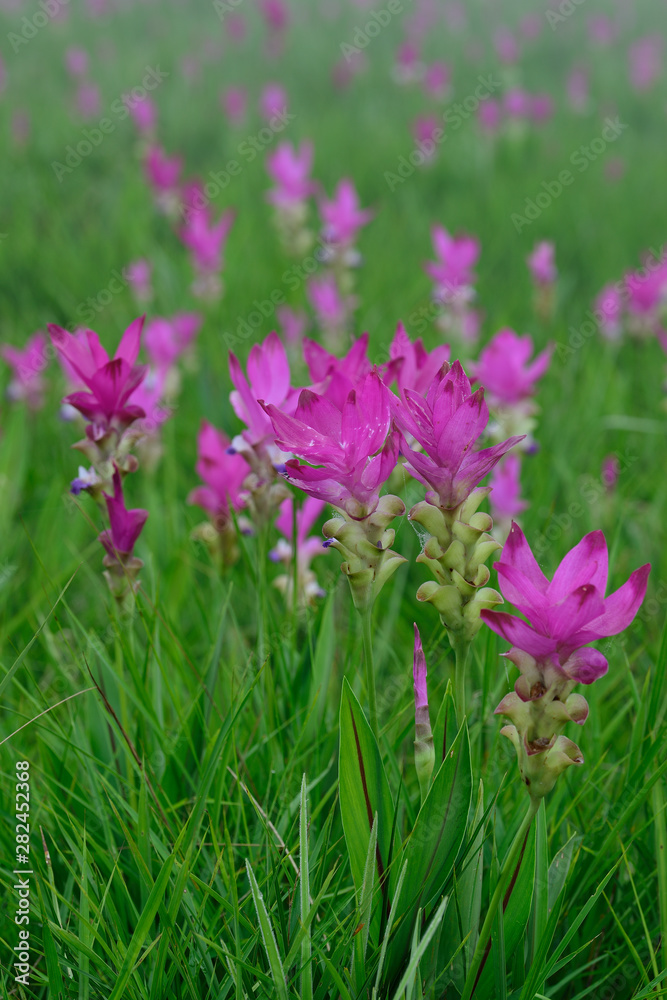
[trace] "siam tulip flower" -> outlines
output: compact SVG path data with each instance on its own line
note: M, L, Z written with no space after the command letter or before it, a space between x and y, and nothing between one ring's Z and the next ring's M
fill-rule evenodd
M614 454L605 457L602 466L602 480L606 491L609 495L615 491L621 471L620 463L618 457Z
M307 251L312 242L312 235L307 227L308 199L317 188L310 177L313 159L313 145L309 142L302 142L298 150L294 149L290 143L284 141L273 151L267 155L266 164L267 170L275 185L267 194L267 198L275 207L277 229L284 247L288 253L298 256Z
M524 448L530 450L534 445L530 435L535 426L534 416L538 410L532 399L537 381L543 376L549 365L553 348L549 346L531 362L530 358L533 350L533 341L529 335L520 336L510 329L503 329L496 334L480 354L479 361L471 366L474 380L484 384L488 400L497 422L490 430L494 439L499 439L508 434L521 434L525 437Z
M419 46L412 41L406 41L399 48L396 54L393 71L393 75L397 82L402 83L407 83L416 81L422 79L424 72L424 66L420 58Z
M667 302L667 258L658 259L654 258L648 260L645 267L637 271L626 274L624 281L624 288L627 299L627 314L628 326L631 332L641 335L653 334L661 328L663 311Z
M351 248L356 240L358 232L372 217L373 213L369 210L360 209L358 196L352 180L342 179L338 185L332 201L322 200L319 207L323 225L323 238L325 243L333 244L339 254Z
M327 550L323 547L321 537L313 536L308 534L325 507L324 502L312 497L306 497L303 503L296 511L296 566L297 600L301 607L314 603L314 598L324 598L325 594L310 566L314 557L324 554ZM294 601L294 553L293 542L294 520L294 500L288 496L281 505L276 527L282 536L277 545L269 553L269 557L272 561L283 564L286 571L272 582L285 596L288 603Z
M144 160L144 167L147 179L152 189L157 203L161 210L169 214L174 214L178 207L179 199L179 184L183 163L182 158L178 156L169 157L157 143L149 147Z
M369 614L379 590L404 559L390 551L395 533L387 528L393 517L406 511L402 502L395 496L379 496L380 489L392 473L398 458L397 438L392 423L390 397L377 372L373 371L362 379L348 394L340 409L326 397L307 389L302 391L293 417L274 406L261 403L272 421L278 446L306 460L307 465L292 459L280 470L285 479L311 496L333 505L340 513L324 525L324 533L345 558L342 569L349 579L355 605L362 615Z
M394 407L396 421L403 435L403 453L406 459L406 467L413 476L433 490L432 502L447 511L453 511L465 501L482 478L487 475L505 453L521 439L516 437L483 451L473 451L474 446L486 427L489 417L483 388L472 392L471 384L458 361L451 367L445 362L431 383L426 398L408 389L403 395L403 405ZM418 451L410 447L404 437L409 433L425 451Z
M618 34L617 27L612 19L605 15L592 15L588 21L588 35L591 41L598 45L605 46L609 45L615 41Z
M451 368L446 362L433 380L425 398L409 389L404 392L402 405L396 400L394 412L403 437L402 451L407 471L431 488L425 499L410 510L408 520L419 525L425 534L423 549L417 560L428 567L435 579L421 585L417 592L418 600L432 603L437 610L456 654L456 706L460 722L465 714L465 667L470 644L481 627L480 611L501 602L501 596L486 586L491 575L485 560L501 546L488 534L494 523L489 515L478 511L479 505L489 492L489 488L476 488L479 482L520 438L514 438L482 451L474 451L474 445L486 427L488 415L483 388L472 393L470 383L457 360ZM410 435L425 451L418 451L408 443L405 435Z
M102 485L102 481L93 467L88 469L79 465L77 477L71 481L70 488L70 493L75 496L79 495L83 492L87 492L97 499L97 495Z
M433 63L426 67L423 78L423 86L425 91L428 96L436 100L441 100L445 98L448 92L451 79L451 71L448 65L443 62L439 61Z
M101 108L101 100L99 88L94 82L84 80L79 85L76 95L76 108L80 116L85 119L89 119L99 115Z
M554 245L551 241L542 241L537 243L532 252L527 259L527 263L533 279L537 285L551 285L556 281L557 273L554 258L554 254L555 250Z
M144 336L145 347L150 360L157 369L167 375L179 359L191 346L202 324L202 316L198 313L180 313L175 315L170 319L156 317L150 320L146 325Z
M260 0L260 10L269 32L269 37L267 45L267 50L269 54L275 57L281 53L284 42L284 37L290 21L290 15L289 8L285 0Z
M392 342L389 349L390 360L393 364L388 365L384 377L386 384L390 384L395 379L402 400L407 389L423 396L444 364L449 361L450 351L449 345L439 345L430 352L425 349L421 337L412 342L407 334L403 324L399 322Z
M317 342L306 338L303 343L303 356L313 383L310 387L313 391L328 398L338 409L342 411L350 391L356 387L370 371L372 367L367 355L368 343L368 333L364 334L355 340L346 355L341 358L329 352Z
M590 100L589 83L589 78L587 70L582 67L575 67L568 76L567 83L567 91L570 105L572 109L578 112L584 112L587 108Z
M510 452L499 462L491 474L489 482L491 489L490 499L491 511L494 521L494 536L504 541L508 534L513 520L527 508L528 503L520 498L520 474L521 464L519 456L515 453Z
M518 60L520 52L518 43L514 35L506 27L502 26L495 32L494 39L494 45L499 58L503 64L510 65L516 63Z
M530 106L530 117L532 121L539 125L548 121L553 117L554 111L554 102L552 98L549 94L536 94L531 97Z
M274 117L283 113L287 110L288 104L288 97L285 89L281 84L273 82L266 85L263 89L260 96L260 113L265 121L270 122Z
M223 212L217 221L213 223L208 206L200 210L190 210L187 214L187 218L179 234L181 241L189 249L196 278L192 291L200 297L216 299L222 294L222 285L219 274L223 266L223 253L227 238L235 217L233 208Z
M514 523L499 563L495 564L503 596L514 604L528 622L504 612L484 611L481 616L493 631L543 664L545 672L589 684L607 672L608 664L602 653L586 646L591 642L620 633L631 623L644 597L650 568L649 563L634 571L624 585L605 599L608 571L607 545L602 531L595 531L585 536L563 560L550 582L542 573L519 526Z
M104 558L105 571L104 576L114 597L120 602L131 592L136 592L138 585L137 576L143 565L142 561L133 555L134 547L148 517L148 511L141 509L126 510L120 474L116 467L113 474L113 495L104 494L111 529L104 530L98 537L107 552Z
M69 74L74 77L84 77L87 73L89 61L87 52L83 49L78 47L69 47L65 54L65 64Z
M511 740L517 751L521 776L535 804L552 789L558 776L568 766L584 762L579 748L561 732L568 721L583 725L589 712L585 699L572 691L576 683L591 684L606 673L609 665L603 654L588 645L595 640L619 634L631 623L645 595L650 564L637 569L619 589L605 599L608 570L607 545L602 531L594 531L584 537L564 558L550 582L541 571L520 528L514 523L497 567L502 592L529 621L502 612L482 611L482 616L487 625L513 645L507 656L521 671L514 690L503 698L496 711L512 720L501 732Z
M425 164L434 158L439 143L443 137L442 119L432 113L428 115L419 115L412 124L412 134L417 146L417 152L422 154L421 164Z
M307 283L307 293L309 301L315 312L317 323L329 341L337 344L342 338L345 332L349 311L349 300L344 299L339 292L335 276L332 272L318 277L311 277Z
M289 305L281 305L276 308L276 315L282 331L284 341L290 346L296 346L300 345L303 339L303 335L308 325L308 319L307 315L304 311L292 309Z
M224 532L232 523L232 511L238 512L245 507L247 495L243 485L251 469L241 454L230 453L230 440L225 434L203 419L197 441L198 460L195 468L197 473L206 485L197 487L188 495L188 503L200 506L208 513L217 531Z
M153 296L153 291L151 285L152 266L149 261L143 259L139 259L130 263L125 270L124 274L131 288L133 294L137 302L142 303L150 301Z
M124 95L123 101L129 112L139 133L144 136L151 136L155 133L157 124L157 109L155 104L149 95L147 94L136 100L132 95Z
M480 102L477 113L477 117L479 124L483 131L490 134L494 134L498 132L502 123L503 115L503 110L500 102L492 97Z
M601 333L607 340L614 341L619 339L622 331L623 311L623 296L615 285L610 284L604 287L595 300L594 312L599 324Z
M239 87L229 87L220 94L220 102L224 112L231 124L236 125L241 123L246 118L247 104L247 92L245 88Z
M53 345L74 374L87 390L70 393L64 401L79 411L88 422L85 441L78 446L95 461L105 461L113 458L121 447L125 433L134 421L145 416L145 412L132 401L132 395L146 376L147 368L137 364L144 316L132 322L124 334L112 360L99 342L98 335L90 330L76 336L53 324L48 327Z
M435 762L435 753L429 713L427 682L427 668L419 631L415 622L414 629L413 681L415 708L415 765L420 787L422 804L428 793L432 774Z
M475 331L469 324L469 317L473 314L469 307L475 296L474 286L475 276L473 269L478 259L480 251L479 241L471 236L452 237L444 227L436 225L432 230L433 243L437 258L436 262L427 262L425 266L426 273L431 277L435 284L433 295L435 301L441 305L443 312L437 324L444 332L451 333L464 339L474 339L469 335Z
M528 92L520 88L513 88L506 93L503 97L503 107L505 112L509 118L519 120L526 120L530 118L532 106L532 97Z
M315 184L310 178L313 160L313 143L303 141L297 151L289 142L281 142L275 151L268 154L266 162L267 170L276 186L268 193L268 200L278 207L290 209L303 203L315 190Z
M7 390L7 397L13 401L24 400L31 410L39 410L43 405L43 397L45 386L42 374L47 364L46 339L43 333L38 332L28 339L23 349L8 344L0 345L0 355L12 369L12 378Z
M629 49L629 72L631 84L636 91L643 92L649 90L660 77L662 73L662 51L663 43L660 34L654 34L638 39Z

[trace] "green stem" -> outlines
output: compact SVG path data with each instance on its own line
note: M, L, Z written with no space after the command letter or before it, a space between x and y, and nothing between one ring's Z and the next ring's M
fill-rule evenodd
M652 794L652 804L654 813L656 858L658 874L659 908L661 933L662 967L667 969L667 824L665 818L665 808L662 784L658 781L653 787ZM663 982L663 987L667 986L667 977Z
M466 668L471 642L457 637L451 639L455 654L455 703L458 726L462 725L464 719L466 714Z
M477 982L478 975L486 952L486 947L490 937L498 908L502 901L513 876L517 862L523 848L524 841L530 828L533 819L540 805L540 801L531 799L528 810L512 844L508 855L500 872L499 879L489 905L489 908L480 933L466 980L463 994L461 1000L470 1000Z
M372 605L361 613L363 642L366 672L366 684L369 707L370 723L372 731L379 743L379 735L374 665L372 641L372 628L371 623Z

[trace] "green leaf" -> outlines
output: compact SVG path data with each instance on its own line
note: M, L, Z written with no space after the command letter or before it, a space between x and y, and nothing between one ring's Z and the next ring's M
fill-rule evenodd
M250 864L246 858L246 869L258 919L262 938L269 963L277 995L282 1000L288 1000L287 986L274 932L264 901Z
M310 903L310 888L308 834L306 785L306 773L302 776L300 819L300 886L301 920L306 932L301 947L301 994L302 1000L312 1000L312 978L310 924L305 925L309 915Z
M458 732L458 728L456 720L456 713L451 681L448 681L433 730L433 735L435 754L435 762L434 771L438 769L452 745Z
M521 946L525 938L526 930L531 911L535 876L536 852L536 824L532 823L521 855L503 902L503 927L504 951L506 958L513 956L516 949ZM475 1000L495 1000L494 964L493 956L489 954L483 965L474 994Z
M417 975L419 963L422 957L439 927L448 904L448 898L445 896L438 907L427 929L417 947L413 949L409 963L393 995L393 1000L400 1000L406 988L412 979Z
M359 703L348 682L344 679L341 699L339 776L341 811L343 827L355 887L359 898L362 889L369 836L377 812L376 870L380 886L385 887L390 846L392 818L392 800L378 745ZM379 932L380 914L379 909L372 920L372 929Z

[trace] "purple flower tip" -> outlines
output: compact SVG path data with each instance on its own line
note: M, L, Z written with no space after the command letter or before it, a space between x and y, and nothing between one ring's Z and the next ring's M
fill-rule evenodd
M71 482L70 491L73 495L78 496L81 492L87 488L88 483L87 485L82 479L76 478Z
M280 475L286 475L287 471L285 463L281 463L274 466L276 472Z
M382 545L381 541L379 541L376 543L376 547L381 551L382 551Z
M235 455L238 453L237 452L233 445L231 445L226 448L226 454L229 455Z
M333 541L333 539L327 539L322 543L322 547L327 548L332 545Z

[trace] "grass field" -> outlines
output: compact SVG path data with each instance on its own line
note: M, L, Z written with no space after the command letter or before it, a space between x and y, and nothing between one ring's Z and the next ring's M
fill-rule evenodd
M554 344L551 363L537 387L536 453L522 460L523 531L548 578L584 534L602 528L610 550L610 592L645 562L652 564L645 601L628 629L599 643L610 671L584 691L591 710L586 725L565 730L580 746L585 763L564 772L537 812L473 997L619 1000L667 995L667 822L664 811L667 731L665 353L655 332L606 339L589 313L601 288L661 253L667 224L664 190L667 76L639 90L628 76L629 48L641 38L665 39L667 11L656 2L469 3L457 28L455 4L402 2L375 36L363 28L386 4L292 0L282 50L271 48L259 3L109 2L102 14L71 0L59 18L33 2L0 8L0 136L0 341L20 347L47 324L94 329L111 354L131 320L198 310L204 318L156 457L144 452L124 487L128 506L150 512L135 551L144 564L136 597L119 605L102 576L104 504L68 488L84 459L71 448L84 426L60 418L66 381L50 345L41 409L3 395L0 423L0 600L1 670L0 980L3 997L149 1000L242 997L463 997L474 945L527 804L512 748L493 709L517 680L504 640L484 626L472 645L467 674L467 721L446 751L457 756L454 777L444 766L422 811L414 763L413 622L420 628L428 669L430 720L454 719L452 646L434 608L414 598L428 571L416 561L422 538L408 518L397 518L395 549L406 558L375 603L372 640L378 689L379 741L369 729L362 628L335 550L312 563L323 595L300 609L271 584L284 569L266 558L279 536L273 524L237 536L238 560L223 570L198 531L207 515L186 500L197 485L197 433L203 418L233 437L243 429L230 403L229 348L242 360L277 327L272 292L312 317L308 336L322 339L306 292L312 249L290 259L282 248L269 202L266 158L284 142L313 141L313 175L329 198L341 178L350 178L373 217L360 232L355 308L341 352L368 330L370 361L385 365L398 321L430 350L443 341L431 308L432 225L480 239L476 303L482 314L479 343L451 341L465 369L503 326L532 335L536 352ZM158 211L142 163L146 148L121 99L148 78L158 115L157 138L166 151L184 158L183 176L210 183L210 209L236 211L224 254L223 296L206 302L193 294L191 262L172 221ZM509 120L491 135L465 107L482 81L494 101L518 87L552 96L554 113L544 122ZM439 98L395 79L396 50L432 6L433 22L420 39L423 62L444 61L452 71L448 92ZM361 864L351 824L362 801L351 788L349 711L358 711L362 756L381 803L373 834L364 827ZM398 885L405 856L409 883L421 844L430 849L435 832L449 844L449 861L415 910L402 910ZM16 785L29 773L29 923L18 923ZM541 240L554 242L558 273L550 315L537 312L526 258ZM88 77L99 87L99 105L86 120L74 107L76 85L64 57L73 45L89 53ZM432 162L410 169L415 117L429 112L446 124ZM290 120L272 133L256 109L261 90L274 80L286 88ZM152 263L154 297L139 306L123 269L141 257ZM362 31L365 61L343 88L331 76ZM247 89L246 118L234 124L221 110L220 93L231 86ZM29 929L30 981L16 982L15 961L20 928ZM374 837L393 846L390 873L373 883ZM409 507L424 497L424 487L405 473L390 485ZM519 39L518 59L504 64L493 43L503 25ZM579 107L568 95L568 78L576 67L588 73L589 96ZM590 40L590 19L610 17L616 36L605 45ZM299 350L290 348L293 387L312 382ZM530 13L540 33L527 39L517 26ZM613 488L604 479L603 462L618 459ZM455 814L438 812L446 785ZM3 363L2 392L13 375ZM241 17L247 35L232 37Z

